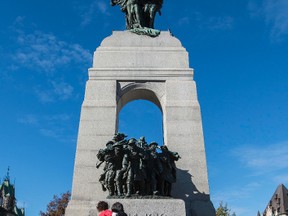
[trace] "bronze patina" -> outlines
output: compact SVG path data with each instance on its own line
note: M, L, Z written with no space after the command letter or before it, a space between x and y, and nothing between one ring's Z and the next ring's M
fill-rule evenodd
M113 197L124 198L134 197L141 198L156 198L171 197L171 192L172 184L176 182L176 168L175 161L180 159L179 153L170 151L166 145L159 147L156 142L152 142L148 145L144 137L140 137L138 141L134 138L127 140L125 139L126 135L122 133L117 133L111 140L107 142L105 149L100 149L97 155L98 161L96 165L97 168L104 164L103 172L100 176L99 180L104 191L108 190L109 194L108 198L115 198Z
M121 9L121 11L125 13L126 21L126 29L129 30L134 33L142 35L147 35L152 37L156 37L160 34L159 30L154 29L154 22L157 11L161 16L161 9L163 4L163 0L109 0L112 2L110 2L112 6L119 5Z

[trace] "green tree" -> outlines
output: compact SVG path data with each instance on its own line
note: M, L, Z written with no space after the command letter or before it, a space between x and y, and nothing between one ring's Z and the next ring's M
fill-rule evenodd
M67 206L71 196L71 194L68 190L67 192L60 195L60 197L59 197L56 195L53 196L53 199L47 206L46 212L44 212L40 211L40 215L43 216L64 216L65 214L65 210Z
M221 201L218 208L217 208L216 212L216 216L236 216L235 212L234 211L231 215L231 209L229 209L227 203L224 205L222 201Z

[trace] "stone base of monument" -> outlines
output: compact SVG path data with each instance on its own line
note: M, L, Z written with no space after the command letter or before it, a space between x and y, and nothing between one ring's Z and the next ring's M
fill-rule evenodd
M179 199L119 199L108 199L103 201L105 201L108 203L110 208L115 202L120 202L124 205L124 209L128 216L186 216L185 204L183 200ZM97 202L79 202L73 203L73 200L69 205L69 206L66 210L65 216L97 216L98 214L96 208Z

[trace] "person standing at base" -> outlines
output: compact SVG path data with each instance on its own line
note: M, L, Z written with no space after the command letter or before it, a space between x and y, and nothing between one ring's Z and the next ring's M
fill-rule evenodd
M99 215L97 216L112 216L112 210L111 212L108 208L108 203L104 201L99 201L96 207L99 213Z
M124 208L123 205L119 202L117 202L113 204L111 208L112 212L112 216L126 216L128 215L124 212Z

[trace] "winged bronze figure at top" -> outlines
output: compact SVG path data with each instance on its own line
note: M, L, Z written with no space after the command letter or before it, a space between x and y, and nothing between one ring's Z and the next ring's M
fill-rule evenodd
M160 31L154 29L154 22L157 11L161 16L161 9L163 4L163 0L111 0L111 2L110 2L112 6L119 5L121 9L121 11L125 13L126 17L126 29L138 34L143 34L151 36L158 36L160 33Z

